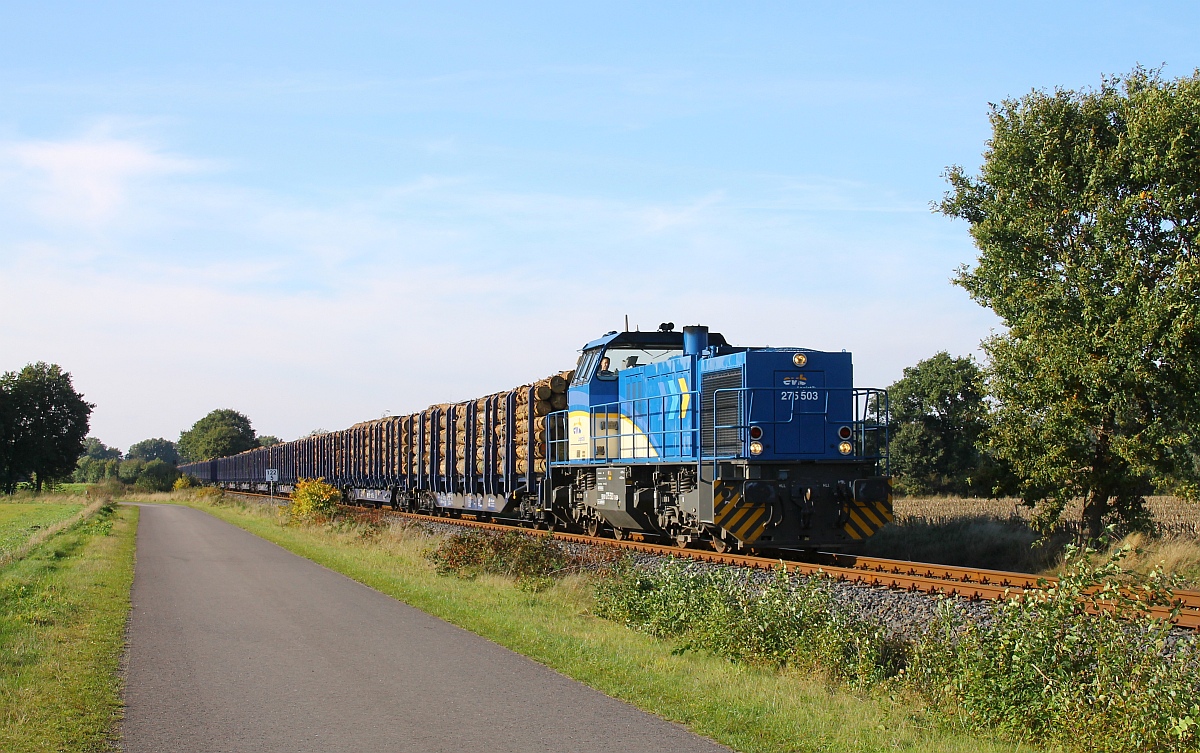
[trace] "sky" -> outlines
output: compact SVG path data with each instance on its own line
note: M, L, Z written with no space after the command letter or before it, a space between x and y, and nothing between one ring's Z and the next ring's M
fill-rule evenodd
M1142 65L1185 77L1200 65L1200 5L1192 3L1020 2L994 3L310 3L22 3L0 0L0 372L38 361L59 363L93 404L92 435L121 448L148 437L175 438L212 408L233 408L249 416L258 432L287 438L501 390L572 367L582 344L622 325L706 324L734 343L851 351L858 385L884 387L939 350L971 356L999 322L950 282L957 268L976 258L966 224L934 213L950 164L977 170L989 135L988 105L1038 89L1083 89Z

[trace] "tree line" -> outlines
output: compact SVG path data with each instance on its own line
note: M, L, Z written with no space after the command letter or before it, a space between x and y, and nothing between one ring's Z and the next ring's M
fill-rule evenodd
M181 433L178 443L162 438L151 438L133 444L126 453L88 435L93 407L74 387L71 375L56 364L37 362L0 376L0 493L12 494L24 483L38 493L48 486L68 480L84 483L97 483L112 480L146 491L168 491L180 475L177 466L182 462L201 461L279 442L277 436L258 436L246 415L227 409L214 410Z
M178 443L159 437L134 443L124 455L118 448L109 448L97 438L87 436L73 474L73 480L82 483L94 483L115 479L144 491L169 491L180 476L177 466L182 463L207 460L278 443L280 438L269 435L258 436L249 419L242 413L228 409L219 409L211 412L181 433Z

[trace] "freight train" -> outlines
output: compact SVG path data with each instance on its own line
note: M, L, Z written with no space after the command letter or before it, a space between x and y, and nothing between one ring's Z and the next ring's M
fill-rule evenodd
M298 478L321 478L341 489L347 503L442 515L463 516L624 537L635 534L671 540L681 546L709 546L716 550L848 549L892 520L891 487L887 464L887 391L853 387L851 354L798 348L734 346L702 325L676 330L669 322L654 332L610 332L584 346L574 370L472 401L437 405L415 414L366 421L353 427L181 467L202 482L234 490L288 493Z

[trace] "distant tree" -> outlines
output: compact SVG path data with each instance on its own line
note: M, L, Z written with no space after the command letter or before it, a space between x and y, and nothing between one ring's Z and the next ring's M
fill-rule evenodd
M180 475L179 471L172 465L160 459L154 459L145 463L134 485L138 490L153 492L163 492L171 490L175 481Z
M112 459L120 459L122 456L121 450L115 447L107 447L103 442L96 438L88 436L84 439L82 456L102 461Z
M1021 494L1044 527L1055 525L1071 498L1084 499L1083 518L1090 536L1097 539L1110 521L1137 528L1148 520L1143 496L1156 480L1185 480L1194 495L1198 476L1194 454L1200 417L1200 206L1200 72L1171 82L1140 68L1123 77L1104 80L1099 90L1035 92L992 108L992 134L979 176L971 177L955 166L947 174L952 188L939 207L945 215L967 220L980 255L974 267L960 269L956 282L1000 317L1005 329L983 342L989 358L986 380L996 405L987 447L1010 464L1021 479Z
M124 482L128 484L136 483L147 463L146 461L139 458L134 458L120 461L118 468L118 477Z
M983 454L977 445L986 427L987 408L981 370L971 357L956 358L943 351L904 370L904 376L888 389L891 427L890 465L901 489L910 494L955 494L967 496L986 495L1001 491L1002 474L996 464Z
M230 455L258 447L256 435L248 418L237 411L226 409L219 409L213 411L195 423L192 428L182 433L178 445L179 456L186 462L197 462Z
M73 388L71 376L57 365L40 362L25 366L20 372L8 372L0 377L0 393L5 393L4 418L5 469L0 472L0 485L5 492L12 493L19 478L29 477L39 493L45 484L70 476L83 449L90 415L94 405L88 403Z
M263 435L258 437L258 447L268 447L281 443L281 439L272 435Z
M108 447L101 441L94 437L85 437L83 444L83 452L77 460L75 469L72 474L72 478L75 482L84 483L95 483L105 478L117 475L120 460L122 456L121 451L114 447Z
M77 466L72 475L73 481L81 483L96 483L110 477L117 477L119 473L120 460L113 458L105 460L98 460L85 454L77 460Z
M171 465L178 465L179 457L175 443L162 438L155 438L143 440L132 445L127 454L127 458L137 458L148 461L155 460L162 460Z

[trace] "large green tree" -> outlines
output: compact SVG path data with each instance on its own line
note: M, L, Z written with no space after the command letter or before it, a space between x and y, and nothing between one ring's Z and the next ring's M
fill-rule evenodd
M177 446L180 457L186 462L197 462L239 453L258 446L256 435L250 421L244 414L230 409L217 409L199 420L188 430L182 433Z
M76 467L76 461L83 451L93 405L85 401L73 386L71 376L57 365L40 362L28 365L18 372L8 372L0 377L0 393L4 394L4 419L4 468L0 473L0 488L10 494L22 478L30 478L38 492L47 483L70 476Z
M1006 478L1001 467L980 450L978 444L985 430L988 411L981 368L969 357L956 358L943 351L904 370L903 377L888 388L891 430L890 467L902 490L911 494L932 494L987 495L1004 491Z
M153 438L140 441L131 445L126 457L130 459L141 459L146 461L161 460L170 465L177 465L179 461L179 456L175 442L162 438Z
M1005 329L983 343L989 358L987 385L996 402L988 443L990 451L1010 462L1022 481L1021 493L1045 525L1056 523L1069 500L1082 497L1087 531L1096 538L1110 521L1135 526L1146 521L1144 494L1157 479L1197 480L1194 456L1200 415L1200 75L1165 81L1157 72L1138 69L1125 76L1105 80L1096 90L1037 92L992 107L992 133L979 175L970 176L956 166L947 173L952 187L939 207L947 215L967 220L980 255L975 266L960 269L956 282L1000 317Z

